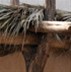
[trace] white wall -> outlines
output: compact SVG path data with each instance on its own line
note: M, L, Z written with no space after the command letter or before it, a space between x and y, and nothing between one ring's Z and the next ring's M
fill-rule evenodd
M0 0L0 4L4 4L9 5L10 4L10 0Z
M56 0L56 6L58 7L55 7L59 9L71 11L71 0Z
M37 5L44 5L45 1L46 0L19 0L21 4L22 3L27 3ZM10 5L10 0L0 0L0 3L3 4Z
M70 11L71 11L71 0L56 0L56 8L59 9ZM23 3L21 2L26 3L38 5L44 5L45 4L45 0L20 0L20 3ZM0 3L3 4L10 5L10 0L0 0Z
M32 4L39 5L44 5L45 4L45 0L20 0L21 4L23 2Z

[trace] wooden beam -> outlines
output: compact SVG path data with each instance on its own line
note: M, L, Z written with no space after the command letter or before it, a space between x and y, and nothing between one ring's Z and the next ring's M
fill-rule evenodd
M14 36L5 36L0 34L0 44L7 44L11 45L9 44L14 45L23 45L21 44L28 45L37 45L38 43L38 37L36 35L32 34L27 34L25 39L24 40L24 35L20 34L22 35Z
M55 40L51 40L51 38L48 42L50 48L58 48L65 49L69 49L71 46L71 41L65 40L61 41Z
M57 32L55 33L63 33L61 34L66 33L67 30L67 36L68 34L71 35L71 30L68 30L71 25L71 22L60 22L56 21L58 22L54 21L43 21L40 25L40 26L37 31L40 32L45 33L43 32L47 33L51 33L49 32L53 33ZM29 33L31 34L26 35L26 42L24 39L24 35L12 36L5 36L1 34L0 35L0 44L8 44L19 45L23 43L24 41L24 44L35 45L39 44L38 43L38 39L39 40L37 35L33 34ZM34 29L30 30L33 31L34 31ZM57 44L62 45L60 43ZM56 26L56 30L55 27L54 26ZM54 43L53 41L52 43Z
M50 32L55 33L71 33L71 22L67 22L59 21L42 21L39 25L38 29L37 27L37 32L48 33ZM36 30L32 28L29 30L34 32Z

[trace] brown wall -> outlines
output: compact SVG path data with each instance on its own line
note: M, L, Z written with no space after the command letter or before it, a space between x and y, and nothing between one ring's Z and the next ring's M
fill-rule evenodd
M44 72L71 72L71 53L67 52L68 53L62 53L64 52L60 53L57 52L57 53L54 52L53 54L51 51L50 55L49 59L48 59L45 67ZM0 57L0 72L26 72L25 61L21 53L17 52L3 57Z
M24 59L21 53L19 52L17 52L3 57L0 57L0 72L26 72L25 63Z
M71 53L69 52L62 52L58 53L59 52L55 53L52 53L47 61L44 71L45 72L71 72Z

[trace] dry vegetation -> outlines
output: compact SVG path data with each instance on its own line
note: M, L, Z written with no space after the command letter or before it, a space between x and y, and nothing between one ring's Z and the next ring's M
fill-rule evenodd
M45 19L45 15L44 12L45 8L40 6L33 6L26 4L21 4L23 5L16 6L12 7L14 6L6 6L0 5L0 31L3 35L4 36L5 40L7 35L11 36L15 37L13 36L17 36L21 33L25 34L22 36L26 36L27 33L33 34L31 33L33 32L29 31L29 28L33 27L33 30L34 28L36 32L37 30L38 27L39 29L39 24ZM29 72L29 69L32 69L32 72L43 72L44 67L47 59L49 56L49 55L51 44L52 41L52 47L54 44L57 49L57 47L59 48L63 47L61 48L64 48L67 47L66 48L66 49L60 49L59 52L60 50L59 54L63 52L64 50L65 52L69 50L71 46L71 44L70 46L71 42L68 41L71 41L71 37L70 33L69 35L57 33L48 33L50 34L46 33L45 34L43 33L38 33L40 34L36 33L38 34L40 38L39 40L39 44L35 46L28 48L26 47L25 49L25 45L24 48L24 50L22 49L18 49L20 48L23 46L21 44L21 47L20 46L10 45L0 45L1 52L0 53L1 54L6 55L13 52L18 51L24 51L23 53L23 54L25 57L27 65L26 64L27 68L28 72ZM59 21L71 21L71 13L67 12L59 11L61 10L56 10L56 12L54 16L54 20ZM66 44L69 45L69 46L66 47L66 46ZM32 49L35 48L35 51ZM35 33L35 32L33 33L34 35ZM69 42L68 44L67 44L67 42ZM55 51L56 52L59 50ZM50 20L49 18L48 20ZM29 59L28 57L29 55ZM24 45L24 42L23 44Z

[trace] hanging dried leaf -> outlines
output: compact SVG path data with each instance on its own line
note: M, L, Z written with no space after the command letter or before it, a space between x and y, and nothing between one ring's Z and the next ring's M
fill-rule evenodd
M30 27L31 26L33 25L35 29L36 30L37 30L37 26L38 28L40 22L43 20L44 16L43 12L44 8L40 6L34 6L26 4L23 4L18 7L16 7L6 6L0 5L0 21L4 21L2 22L4 23L0 24L0 31L2 29L6 35L7 34L9 33L11 36L11 34L14 35L18 35L20 31L21 28L23 28L23 32L25 35L26 32Z
M71 21L71 12L64 11L60 10L56 10L56 20L61 21Z

